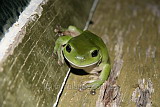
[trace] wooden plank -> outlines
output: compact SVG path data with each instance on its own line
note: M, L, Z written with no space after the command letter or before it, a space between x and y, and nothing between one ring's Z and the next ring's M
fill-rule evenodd
M115 72L114 76L110 77L110 81L104 85L108 85L108 89L102 89L101 87L100 94L98 90L97 91L98 94L93 96L89 94L89 91L80 92L75 89L69 89L65 88L61 98L61 102L59 103L59 107L63 107L66 105L70 107L80 106L87 107L92 107L97 106L97 107L110 105L111 107L115 104L116 106L129 107L133 107L138 106L138 107L150 105L157 107L160 105L159 99L160 93L160 87L159 82L160 72L160 34L159 30L160 26L160 7L159 9L160 2L157 0L143 0L139 1L131 0L100 0L99 4L92 20L93 24L88 28L96 34L102 37L106 44L108 48L110 56L112 67L112 73ZM78 76L71 73L67 85L76 84L78 87L82 81L88 80L88 76ZM114 86L120 86L116 89L111 92L110 87ZM118 78L114 84L117 74ZM108 83L112 84L109 87ZM97 99L97 105L95 104Z
M51 107L55 103L56 99L58 93L65 76L68 69L67 65L59 66L57 60L55 56L53 58L53 50L55 41L58 37L55 35L54 30L57 24L65 27L70 25L70 24L78 26L82 28L84 27L87 20L90 9L92 5L92 0L85 1L73 0L48 0L44 5L39 8L44 10L42 12L40 11L39 15L35 14L32 21L23 27L21 35L25 35L22 41L14 50L14 51L3 63L3 65L1 61L0 70L0 106L3 107ZM14 46L11 47L14 48ZM14 41L17 42L19 41Z
M139 1L129 0L131 1L123 0L118 1L114 0L107 0L109 1L102 0L98 10L94 18L93 19L94 23L91 27L91 30L98 34L102 36L106 42L109 49L111 60L112 65L112 69L117 61L118 56L123 62L122 69L118 78L117 83L120 87L121 93L121 106L125 107L129 107L134 106L139 103L138 98L136 96L137 102L133 102L133 92L139 88L139 87L143 88L138 81L144 79L145 81L143 84L145 88L143 90L146 90L150 91L151 99L147 100L144 97L143 101L146 101L148 105L150 104L149 100L151 100L153 106L158 106L160 103L158 100L160 93L159 88L160 90L159 81L160 73L158 72L160 69L159 65L160 61L160 46L159 23L160 22L159 15L160 10L159 7L160 2L156 0L147 0L147 2L144 0ZM147 81L151 81L154 86L147 89ZM137 95L140 95L142 97L141 93L137 92ZM144 102L141 102L143 106L145 106ZM152 89L152 88L154 88L154 94Z

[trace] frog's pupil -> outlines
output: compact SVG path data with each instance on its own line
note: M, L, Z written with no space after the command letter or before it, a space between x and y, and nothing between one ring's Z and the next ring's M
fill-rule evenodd
M66 47L66 51L70 53L71 51L71 46L68 44Z
M95 50L91 53L92 57L96 57L98 54L98 50Z

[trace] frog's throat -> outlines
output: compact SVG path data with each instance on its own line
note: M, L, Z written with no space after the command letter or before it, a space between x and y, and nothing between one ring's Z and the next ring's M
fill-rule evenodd
M78 65L74 63L68 59L67 58L67 57L64 58L71 64L77 67L83 68L86 67L91 66L95 64L98 64L101 60L101 59L97 61L90 64L82 65Z

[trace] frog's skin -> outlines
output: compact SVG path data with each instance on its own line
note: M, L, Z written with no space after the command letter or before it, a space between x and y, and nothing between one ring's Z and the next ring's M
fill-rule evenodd
M109 75L111 68L109 62L109 58L107 48L101 38L87 30L83 31L79 29L74 26L69 26L68 29L60 29L60 30L63 36L60 36L56 41L54 49L54 53L57 53L58 55L58 63L64 63L64 58L68 61L73 68L76 68L85 70L87 73L92 74L93 80L88 81L83 84L86 88L91 88L92 90L96 89L102 85L107 79ZM99 73L100 71L100 75Z

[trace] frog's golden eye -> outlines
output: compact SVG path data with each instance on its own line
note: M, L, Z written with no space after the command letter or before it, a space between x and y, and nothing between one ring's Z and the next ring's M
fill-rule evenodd
M69 54L71 51L71 46L68 44L66 47L66 50Z
M98 55L99 51L100 50L95 50L91 53L92 57L96 57Z

